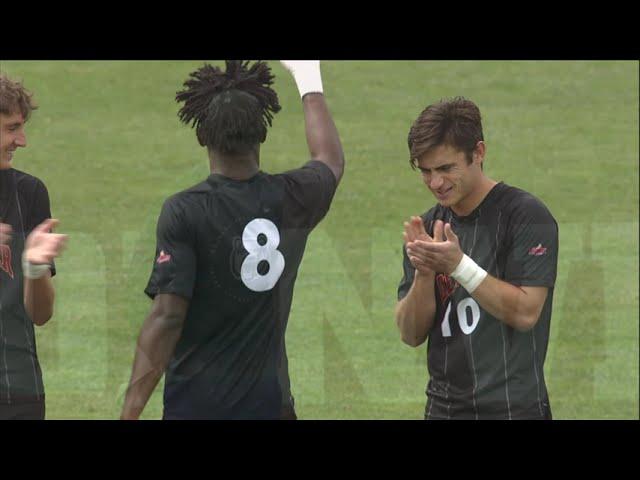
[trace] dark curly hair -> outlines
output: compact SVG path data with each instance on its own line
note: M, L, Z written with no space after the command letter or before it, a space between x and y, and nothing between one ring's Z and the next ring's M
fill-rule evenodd
M225 73L218 67L207 64L190 74L188 79L183 84L186 88L176 94L176 102L185 102L178 114L181 121L196 128L196 134L200 145L228 154L244 153L256 145L265 141L268 127L272 124L273 115L281 110L276 92L271 87L274 78L269 67L265 62L258 61L249 67L249 61L227 60Z

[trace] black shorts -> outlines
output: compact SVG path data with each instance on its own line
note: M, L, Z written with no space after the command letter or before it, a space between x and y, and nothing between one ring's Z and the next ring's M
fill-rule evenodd
M0 420L45 420L45 400L39 400L30 402L7 404L0 404Z

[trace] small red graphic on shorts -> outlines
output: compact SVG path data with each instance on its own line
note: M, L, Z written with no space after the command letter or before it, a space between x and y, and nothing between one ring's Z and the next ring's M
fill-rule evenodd
M444 274L438 274L436 277L436 285L437 283L441 304L443 305L445 304L447 299L448 299L458 286L458 282L449 276Z
M540 243L539 245L530 249L529 248L528 254L530 255L539 256L543 255L547 252L547 248L542 246Z
M15 278L12 269L11 250L8 245L0 245L0 269L8 274L11 279Z
M166 254L162 249L156 263L160 264L165 263L171 260L171 256L170 254Z

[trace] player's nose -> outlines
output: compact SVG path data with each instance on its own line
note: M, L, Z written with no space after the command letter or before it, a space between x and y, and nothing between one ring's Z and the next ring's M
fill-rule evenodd
M429 180L429 187L434 190L436 190L440 188L443 184L443 177L437 174L432 174L430 179Z
M26 147L27 143L26 136L24 132L20 132L16 137L14 141L14 144L18 147Z

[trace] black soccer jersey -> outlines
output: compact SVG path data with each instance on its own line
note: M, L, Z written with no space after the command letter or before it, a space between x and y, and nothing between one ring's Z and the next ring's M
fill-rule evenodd
M432 236L434 220L449 222L460 241L462 250L492 276L518 286L548 286L548 294L539 319L534 328L526 332L520 332L508 326L488 313L450 276L437 272L435 277L436 317L428 338L427 359L430 378L426 392L428 398L424 418L435 419L462 418L477 419L549 418L550 409L543 368L548 344L552 303L558 256L558 229L556 221L540 200L521 190L499 182L469 216L459 217L450 209L437 205L422 216L427 232ZM398 299L403 299L411 287L415 271L404 250L404 275L398 288Z
M246 181L237 181L214 173L205 181L168 199L164 205L158 222L156 255L152 274L145 292L151 297L165 293L177 294L191 300L182 333L166 372L164 396L164 418L232 419L275 419L279 417L282 401L288 394L288 379L285 374L284 335L292 300L294 284L309 233L327 213L337 185L332 171L323 163L312 160L302 168L276 175L260 172Z
M33 322L25 311L23 299L23 277L21 260L26 238L33 229L51 216L48 192L42 181L26 173L13 169L0 170L0 222L11 225L13 231L11 240L8 244L0 245L0 403L17 403L37 401L45 397L41 371L37 355ZM52 266L52 275L55 275L55 266Z

